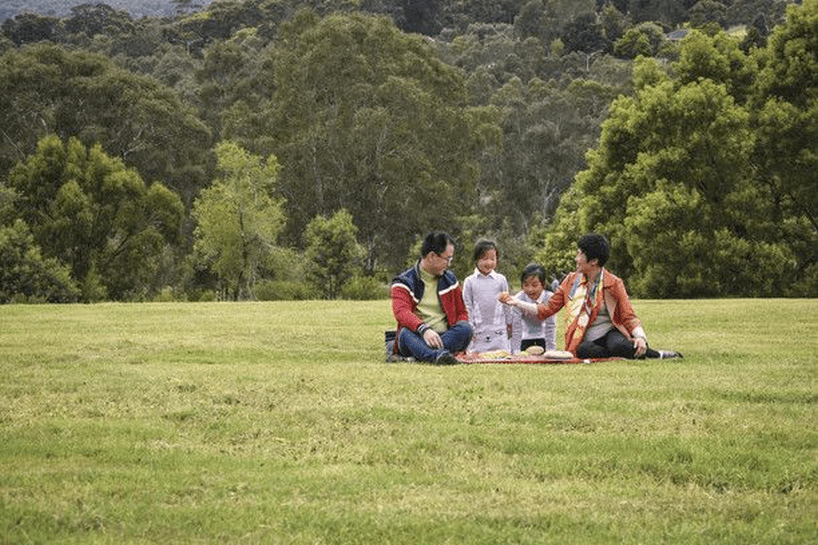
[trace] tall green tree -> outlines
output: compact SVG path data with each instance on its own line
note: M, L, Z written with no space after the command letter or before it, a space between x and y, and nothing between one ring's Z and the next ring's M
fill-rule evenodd
M350 213L345 210L340 210L330 217L318 216L308 224L305 233L305 256L309 264L309 277L311 282L325 299L336 299L345 285L362 270L363 259L365 255L364 249L357 241L357 231Z
M71 15L64 20L65 31L71 34L83 33L90 37L100 34L109 34L113 32L126 32L131 30L133 26L133 18L125 11L115 9L104 3L85 3L71 8Z
M17 219L11 226L0 226L0 303L19 302L34 302L65 303L78 301L80 291L70 274L70 270L54 258L44 258L24 220Z
M59 39L62 32L59 19L30 13L24 13L12 18L5 19L0 26L2 33L18 46L27 43L35 43L41 41L48 40L55 41Z
M753 122L757 138L754 159L761 182L770 189L774 206L776 232L792 247L797 258L798 277L801 285L795 292L801 295L814 295L818 293L818 165L818 34L818 0L807 0L800 6L792 6L788 9L786 23L776 27L768 42L766 49L758 51L760 70L752 91Z
M121 159L126 165L136 168L144 180L157 180L174 190L189 204L204 184L212 169L209 151L211 146L210 133L206 127L172 90L149 77L139 76L117 67L112 61L102 56L53 45L40 44L10 52L0 57L0 127L3 131L0 140L0 175L6 173L12 166L35 152L39 139L55 133L64 138L75 136L87 146L100 143L107 154Z
M70 268L72 277L84 286L83 299L88 300L107 297L117 300L148 298L162 287L154 284L161 267L160 257L168 245L178 243L183 210L179 197L157 182L148 186L134 169L127 168L120 159L109 157L98 144L88 149L75 137L63 143L56 135L42 138L35 154L16 166L9 175L9 185L17 192L16 206L19 216L30 228L35 241L46 258L55 258Z
M567 247L573 248L574 238L585 231L602 231L611 238L613 249L610 267L627 278L635 295L657 297L684 297L738 295L770 296L782 294L781 278L792 278L797 273L794 249L779 236L774 198L768 186L760 183L752 159L757 139L737 81L744 81L745 67L735 71L720 61L726 57L721 40L699 40L695 35L683 44L675 80L664 74L653 60L643 60L636 71L637 91L634 96L616 99L603 129L599 147L589 154L589 168L578 175L574 186L562 201L556 222L546 240L548 249L562 248L551 256L542 256L554 267L569 268ZM691 77L689 44L702 67L727 66L727 70L705 69L706 75ZM729 52L740 55L737 46Z
M614 52L618 57L633 59L639 56L651 57L657 53L662 44L664 37L661 27L654 23L643 23L627 29L624 33L615 43L613 47Z
M616 87L602 85L594 81L576 81L564 87L534 78L525 85L516 77L494 94L492 101L502 111L503 147L496 156L486 156L481 163L481 201L489 204L482 213L493 220L493 229L505 225L516 233L526 234L537 221L553 216L563 192L567 190L577 172L586 166L584 153L597 142L598 128L607 112L607 107L616 92Z
M204 50L204 56L200 69L195 72L198 89L196 100L199 104L200 117L205 120L216 138L222 139L223 132L222 127L224 119L229 127L238 120L238 123L251 123L255 117L251 111L257 108L261 97L269 95L269 90L259 84L264 79L256 77L265 56L262 51L265 44L258 36L255 28L238 31L229 39L215 42Z
M357 15L334 15L319 20L314 14L303 12L285 27L274 50L275 92L260 138L272 137L271 146L282 162L281 191L287 200L288 232L292 241L297 241L305 225L316 215L328 216L341 209L349 210L368 253L367 268L373 271L381 260L392 268L402 261L414 236L435 226L451 225L454 216L468 212L473 203L477 170L474 160L484 142L475 127L483 125L483 116L469 108L464 78L460 72L440 60L426 38L403 34L386 18Z
M250 153L232 141L220 142L216 149L218 175L212 186L203 190L194 205L193 214L198 223L195 233L195 249L208 265L226 284L226 289L230 297L235 300L253 298L253 287L258 279L258 275L272 255L284 222L283 201L274 196L277 184L279 165L275 156L269 156L265 161L259 156Z

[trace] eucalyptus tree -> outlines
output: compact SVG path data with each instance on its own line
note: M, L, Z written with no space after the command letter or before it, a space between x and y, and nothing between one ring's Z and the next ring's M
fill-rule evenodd
M259 36L255 28L246 28L238 31L228 39L216 41L206 48L200 66L194 73L197 86L195 101L200 116L208 125L217 140L231 134L231 124L249 121L253 114L241 115L244 111L256 108L260 99L270 92L262 84L264 77L257 77L265 58L263 51L266 44ZM226 133L223 127L226 123L228 127Z
M703 27L710 23L714 23L723 28L726 28L727 22L727 7L723 3L716 0L700 0L690 8L688 13L689 23L692 27Z
M148 297L163 287L155 284L162 267L161 258L169 246L177 243L184 209L179 197L159 183L146 184L134 169L126 167L121 160L107 155L98 143L89 149L74 136L63 143L58 136L52 135L41 139L36 152L13 168L8 177L9 186L16 192L15 207L18 216L29 228L44 257L56 259L70 269L72 278L82 286L84 300L105 299L126 300Z
M576 16L571 22L566 25L561 37L562 42L564 43L567 51L580 51L590 54L596 52L602 53L611 49L613 41L608 38L605 33L605 29L600 22L597 22L599 18L596 12L590 11Z
M529 0L520 7L518 16L514 20L515 27L522 37L537 37L546 48L556 39L563 35L574 20L584 15L596 13L596 6L593 0Z
M639 56L651 57L657 54L665 41L665 37L662 29L658 24L651 22L636 25L627 29L619 39L614 43L614 53L620 57L633 59Z
M618 86L602 84L592 80L576 80L566 85L551 81L547 82L534 78L525 85L520 79L513 79L494 94L492 104L502 112L503 147L496 155L485 154L481 162L480 190L482 202L487 203L484 214L490 218L492 228L498 229L502 227L524 235L539 222L552 217L563 193L569 188L577 172L585 168L585 152L596 144L600 127L610 103L621 90Z
M486 124L486 115L469 108L463 73L439 60L428 38L401 33L387 18L359 15L333 15L322 19L304 11L282 30L273 52L275 91L257 137L266 137L282 164L281 191L286 200L289 238L295 242L306 225L317 215L328 216L341 209L349 210L368 253L367 268L371 273L383 259L391 267L401 264L414 238L433 227L455 228L458 216L469 213L474 202L477 171L474 159L485 142L479 128Z
M271 257L277 245L277 239L284 222L283 202L274 196L278 179L279 165L275 156L269 156L266 160L245 150L234 142L224 141L217 146L217 178L211 186L203 190L194 205L193 214L197 221L195 247L197 253L208 267L214 271L225 284L225 289L233 300L253 298L253 288L259 277L259 273Z
M27 302L69 303L79 300L80 291L72 277L69 268L54 258L45 258L24 220L17 219L11 225L5 226L0 225L0 303Z
M201 12L175 18L164 27L164 35L168 42L185 47L189 54L199 57L203 49L213 43L228 39L235 33L246 28L266 27L281 12L287 9L282 2L265 2L258 0L247 1L231 0L221 0L210 4Z
M23 13L12 18L9 18L3 21L0 27L2 34L9 38L16 46L29 43L34 43L42 41L56 41L60 39L63 29L58 18L40 15L33 13Z
M188 205L208 178L212 164L209 154L211 135L190 107L185 105L174 91L150 77L136 75L120 68L103 56L46 44L6 52L0 59L0 126L3 132L0 141L0 174L7 172L12 166L35 152L39 140L54 133L65 139L74 135L88 146L100 143L108 155L117 157L138 170L142 178L149 181L158 180L179 193Z
M799 1L787 0L735 0L734 2L730 2L727 8L727 25L749 24L755 21L759 16L765 21L765 26L769 25L769 28L784 22L787 6L791 4L799 4Z
M357 229L354 224L350 213L345 210L339 210L330 217L316 216L307 226L305 232L305 256L308 263L308 276L315 288L325 299L336 299L341 293L342 289L362 268L365 251L357 240Z
M792 247L797 260L799 284L794 290L799 295L818 296L818 163L818 32L818 0L805 0L802 5L788 7L786 23L775 28L765 49L758 51L760 69L751 91L757 142L754 158L761 181L771 190L777 220L775 224L776 233Z
M129 32L133 26L133 19L125 10L118 10L103 3L94 4L86 3L70 8L71 15L64 20L65 31L70 34L83 33L90 37L99 34L110 34L114 32Z

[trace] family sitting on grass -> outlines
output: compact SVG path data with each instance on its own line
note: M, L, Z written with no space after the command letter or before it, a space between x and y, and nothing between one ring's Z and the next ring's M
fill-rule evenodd
M587 234L579 239L575 271L565 277L554 292L545 289L545 271L536 264L528 265L521 276L522 291L515 296L510 295L506 277L496 271L499 255L496 245L489 241L478 241L474 251L475 271L466 280L462 289L455 275L448 268L454 256L454 241L446 232L431 232L423 240L420 258L413 266L394 278L390 288L392 307L397 326L389 359L410 359L444 365L457 363L456 354L467 351L484 353L494 351L515 354L537 345L546 350L555 350L556 327L553 316L562 308L566 307L565 349L577 358L681 358L678 352L654 350L648 346L646 335L628 297L623 281L604 268L610 254L610 245L603 235Z

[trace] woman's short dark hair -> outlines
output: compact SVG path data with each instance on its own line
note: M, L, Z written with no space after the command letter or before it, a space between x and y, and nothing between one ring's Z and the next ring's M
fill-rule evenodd
M475 245L473 256L473 261L476 263L483 255L486 251L493 249L495 250L498 261L500 256L499 250L496 245L494 241L489 240L485 239L480 239Z
M605 236L598 234L590 233L580 237L577 245L580 250L584 253L586 258L589 262L594 259L598 259L598 266L603 267L607 261L610 255L610 246L608 241Z
M445 253L447 246L450 244L454 245L454 241L450 235L444 232L431 232L424 239L421 249L421 257L426 257L430 252L434 252L439 255Z
M530 263L524 267L520 277L521 281L521 285L524 284L526 279L532 276L539 278L544 287L547 281L545 280L546 274L545 269L540 265L536 263Z

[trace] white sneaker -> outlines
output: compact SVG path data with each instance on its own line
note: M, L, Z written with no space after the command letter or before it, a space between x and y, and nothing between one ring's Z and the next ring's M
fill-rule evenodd
M665 350L659 350L660 358L661 359L679 358L683 358L682 354L678 352Z

